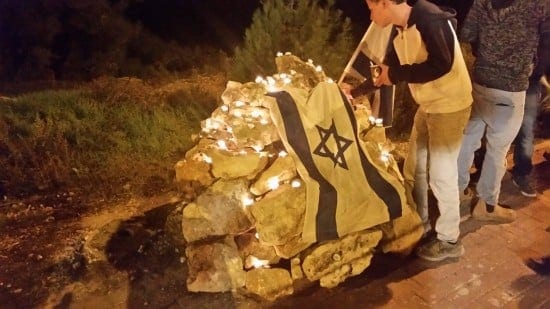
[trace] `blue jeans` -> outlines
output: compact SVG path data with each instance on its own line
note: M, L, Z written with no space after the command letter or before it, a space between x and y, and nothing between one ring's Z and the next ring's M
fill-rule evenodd
M473 83L473 94L474 102L471 116L464 132L464 136L458 160L458 184L460 190L464 190L468 185L470 178L469 171L474 158L474 153L481 145L481 139L486 132L486 153L479 180L476 187L479 198L488 204L497 205L499 197L502 179L506 171L506 156L511 144L518 132L523 119L526 91L512 92L489 88Z
M530 175L532 168L532 157L534 146L534 131L537 119L539 104L541 97L541 84L537 81L531 81L528 90L527 88L523 121L514 142L514 153L513 157L514 161L514 166L512 170L513 177L524 177Z

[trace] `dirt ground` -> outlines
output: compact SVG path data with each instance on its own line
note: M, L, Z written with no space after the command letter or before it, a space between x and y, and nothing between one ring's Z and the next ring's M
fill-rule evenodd
M184 251L185 245L181 232L181 211L185 202L177 192L168 192L152 197L127 197L107 200L91 199L83 192L75 190L17 200L9 197L0 199L0 308L248 308L269 307L275 305L252 296L238 293L190 293L186 291L187 268ZM397 268L408 261L387 259L374 260L374 264L358 279L353 277L341 287L340 291L345 295L354 293L357 284L365 285L365 278L386 276L389 270ZM299 294L313 296L305 298L321 300L335 292L328 289L321 289L317 285L305 287ZM381 291L379 298L386 301L389 296ZM292 307L292 300L287 300L288 307ZM359 304L364 295L358 298Z
M6 198L0 201L0 308L229 308L238 307L242 308L263 307L263 300L235 293L190 293L186 291L187 266L184 251L185 245L181 231L181 211L185 202L177 192L168 192L152 197L128 197L112 200L85 200L85 193L73 191L19 200Z
M151 198L126 198L108 202L100 200L85 201L82 192L64 192L50 195L19 200L4 199L0 203L0 308L62 307L73 306L79 303L98 308L102 304L91 302L86 297L112 294L115 302L126 301L131 308L133 301L145 306L164 307L174 302L185 286L185 270L184 255L164 226L170 213L174 214L180 200L174 192ZM86 243L94 238L106 238L104 252L105 259L91 262L86 249ZM106 225L114 227L112 235L105 229ZM146 289L146 285L155 286L154 291ZM135 290L134 296L127 293ZM138 292L140 286L145 287ZM121 299L117 294L124 295Z

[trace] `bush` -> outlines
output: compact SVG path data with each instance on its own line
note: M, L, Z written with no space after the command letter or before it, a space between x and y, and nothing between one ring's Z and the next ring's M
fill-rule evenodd
M351 24L349 19L343 19L341 12L333 8L334 0L329 0L325 7L319 5L319 0L298 0L294 1L264 0L262 8L257 10L254 14L251 26L246 30L244 46L235 50L234 62L229 75L230 79L243 82L253 80L258 75L270 75L276 72L274 60L277 52L290 52L303 59L312 59L317 63L322 64L327 75L337 79L343 70L348 59L353 51L352 41Z

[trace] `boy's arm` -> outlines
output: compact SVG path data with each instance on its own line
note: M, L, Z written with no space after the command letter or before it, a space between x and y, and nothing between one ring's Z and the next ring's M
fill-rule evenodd
M479 0L475 0L471 7L464 21L460 34L460 40L464 42L473 43L478 42L478 30L479 24L478 20L480 17L481 4Z
M437 79L450 71L454 60L455 35L447 19L441 19L441 20L417 24L417 28L425 44L428 56L423 63L394 66L390 65L388 74L392 83L403 81L411 83L425 83Z

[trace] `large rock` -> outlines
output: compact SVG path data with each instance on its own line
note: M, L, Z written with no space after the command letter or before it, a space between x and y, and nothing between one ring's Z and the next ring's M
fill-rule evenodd
M264 169L268 162L268 158L260 153L251 152L242 154L218 149L209 149L205 152L212 160L212 169L211 171L215 178L221 178L232 179L234 178L245 177L249 179L254 179L258 173Z
M284 182L292 179L296 177L297 173L296 169L296 165L294 161L289 155L277 157L273 163L263 172L258 179L250 188L251 193L258 196L265 194L266 192L270 190L269 185L269 180L275 177L280 181L278 182Z
M265 260L270 265L276 264L280 261L280 257L277 254L273 246L265 245L260 243L253 233L245 233L237 236L235 238L241 256L245 262L245 268L253 268L253 259Z
M271 301L279 297L293 294L293 282L288 271L284 269L276 268L271 269L267 268L257 268L247 272L246 277L246 289L251 292Z
M291 239L301 234L305 210L305 186L294 188L287 184L284 184L275 190L268 193L262 200L251 206L251 212L256 222L256 228L261 242L272 245L281 245L285 244Z
M243 269L243 264L235 243L231 237L226 237L223 242L215 242L203 244L192 244L187 247L186 254L188 261L189 272L187 280L187 290L194 292L225 292L235 290L244 286L246 275Z
M287 242L283 244L274 246L276 252L278 256L288 259L295 256L299 253L307 248L312 245L312 243L303 241L299 235L287 240Z
M347 235L340 239L327 242L319 245L312 249L303 259L302 269L307 278L312 281L319 280L322 287L333 287L344 281L347 278L361 273L365 268L369 266L374 249L382 237L382 232L378 230L367 230Z
M243 178L232 180L220 180L215 183L199 196L195 202L188 205L184 208L183 213L182 228L184 237L188 243L190 242L206 238L210 236L220 236L234 234L238 234L250 229L252 225L242 201L243 196L248 196L248 182Z
M403 255L409 255L423 235L424 229L421 219L417 212L410 207L406 207L401 217L399 217L387 223L380 225L380 228L383 233L383 238L381 242L383 252L391 252Z

